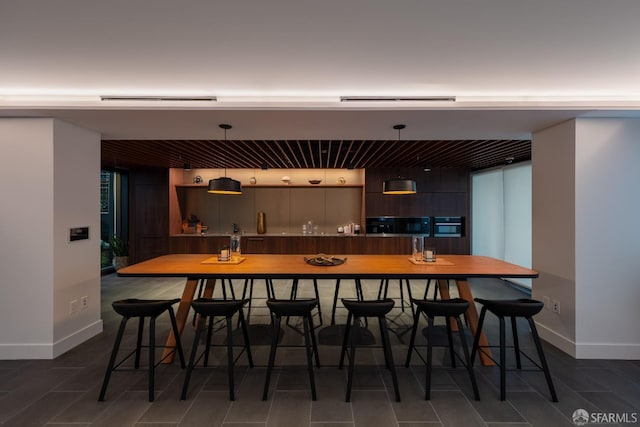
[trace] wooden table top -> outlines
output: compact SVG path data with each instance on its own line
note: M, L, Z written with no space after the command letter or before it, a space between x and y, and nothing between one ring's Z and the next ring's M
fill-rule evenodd
M539 274L533 270L490 257L467 255L439 255L435 263L413 264L409 255L333 255L340 258L348 258L344 264L335 266L315 266L307 264L303 255L254 254L242 255L246 259L239 264L217 263L202 264L216 254L175 254L162 256L120 269L118 275L125 276L170 277L212 278L216 277L237 278L315 278L319 279L346 278L434 278L464 279L475 277L536 278Z

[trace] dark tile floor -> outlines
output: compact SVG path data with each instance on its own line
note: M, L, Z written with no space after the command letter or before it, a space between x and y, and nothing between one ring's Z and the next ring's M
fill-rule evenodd
M184 371L176 364L159 366L156 378L156 401L150 404L147 399L147 378L145 372L114 372L104 403L96 401L119 319L110 306L111 301L124 297L172 298L181 295L183 281L178 279L153 279L125 278L109 275L102 278L104 332L54 360L38 361L24 360L0 361L0 426L136 426L140 427L203 426L308 426L319 427L366 426L493 426L572 426L572 413L579 407L591 412L637 413L640 409L640 361L575 360L549 345L544 345L560 401L552 404L542 373L536 372L508 372L507 400L500 403L498 394L499 380L497 367L475 367L481 395L479 402L473 400L466 371L448 368L448 356L442 349L436 350L431 401L424 401L425 368L415 355L410 369L403 366L408 338L406 330L412 319L398 308L391 314L392 338L402 401L394 402L389 372L384 367L382 352L379 348L359 349L351 403L344 402L346 372L337 369L340 339L346 315L339 307L336 327L329 324L333 282L320 281L324 324L317 329L322 367L316 370L318 401L311 402L304 349L283 347L279 350L269 400L261 401L268 350L268 329L261 325L269 321L259 299L251 314L251 339L256 367L249 369L244 355L239 358L236 370L236 401L228 401L225 349L213 348L213 367L194 370L187 401L180 400ZM526 297L523 292L497 280L476 280L471 283L475 295L490 298ZM284 326L283 344L301 344L301 335L293 328ZM519 324L522 346L531 351L532 347L525 324ZM497 341L497 322L489 317L486 329L490 340ZM162 342L168 328L167 316L159 319L158 338ZM193 328L187 327L183 336L184 347L189 351L193 337ZM378 282L365 282L365 291L369 297L376 297ZM344 281L340 296L353 296L352 284ZM127 348L134 342L135 328L132 324L125 338ZM303 281L299 296L312 295L311 284ZM282 281L275 284L284 297L288 291L288 282ZM377 325L372 321L369 325L372 339L377 342ZM413 282L414 295L425 284ZM391 285L391 292L397 297L397 284ZM261 284L256 284L256 293L260 293ZM426 343L421 335L419 344ZM235 283L238 293L241 284Z

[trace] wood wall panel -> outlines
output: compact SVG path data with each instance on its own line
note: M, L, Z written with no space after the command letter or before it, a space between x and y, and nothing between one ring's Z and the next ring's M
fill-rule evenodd
M465 218L465 235L460 238L437 238L432 244L439 253L470 254L470 218L471 212L470 199L470 168L435 168L426 173L422 168L375 168L365 170L366 193L365 198L365 209L367 217L384 216L415 217L428 216L460 216ZM417 193L412 195L382 195L382 186L384 181L398 176L416 180ZM400 247L393 250L399 251Z
M169 208L168 175L167 169L141 169L129 172L130 194L130 209L129 213L130 237L130 261L135 263L168 253L168 238L167 234L169 219Z
M470 171L465 168L442 168L426 173L420 168L408 169L367 169L365 175L364 211L366 216L390 215L395 216L465 216L465 236L461 238L427 238L426 244L435 247L439 254L470 254ZM130 172L130 223L131 261L137 262L168 253L217 253L221 246L228 243L227 236L207 236L202 238L190 236L169 238L169 181L167 169L145 169ZM243 253L344 254L358 253L377 254L410 254L410 237L372 237L322 236L314 237L265 235L261 236L243 236L242 249ZM417 180L418 194L406 196L390 196L382 194L382 181L398 176L403 176Z

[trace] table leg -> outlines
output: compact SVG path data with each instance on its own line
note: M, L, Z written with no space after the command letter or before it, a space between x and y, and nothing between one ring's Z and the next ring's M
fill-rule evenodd
M181 299L176 314L176 322L179 333L183 332L187 320L190 309L198 284L199 279L187 278ZM166 347L163 353L163 363L167 364L172 363L175 355L174 350L176 343L176 338L171 330L166 342L167 349ZM209 284L209 280L205 289L205 296Z
M457 280L456 283L460 298L466 299L470 303L465 315L473 336L474 338L476 333L478 324L478 314L470 288L466 280ZM482 352L478 352L481 363L485 366L493 366L495 363L490 359L491 353L489 348L485 348ZM479 346L485 346L489 344L483 330L479 339Z
M207 279L206 284L205 282L205 287L203 295L203 298L212 298L216 280L215 278L211 279ZM229 281L231 285L231 281L229 280Z

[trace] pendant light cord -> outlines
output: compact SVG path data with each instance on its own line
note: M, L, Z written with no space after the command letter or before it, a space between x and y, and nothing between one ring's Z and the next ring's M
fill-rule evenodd
M223 161L224 175L225 179L227 177L226 172L226 155L227 135L227 130L232 128L232 126L228 124L220 124L219 127L223 129L224 129L224 144L222 153Z

